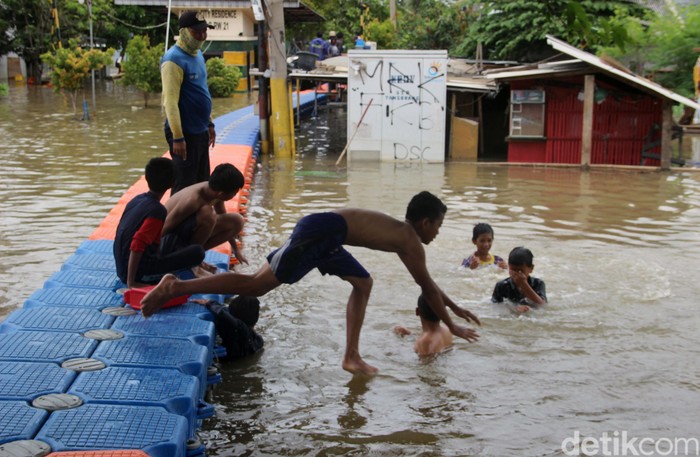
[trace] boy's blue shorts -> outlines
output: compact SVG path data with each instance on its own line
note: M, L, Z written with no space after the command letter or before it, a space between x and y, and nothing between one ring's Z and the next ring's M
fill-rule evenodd
M323 275L328 274L341 277L348 276L366 278L370 276L364 268L343 246L347 233L347 225L345 219L336 213L326 212L313 214L302 218L295 227L291 236L283 246L269 254L267 259L275 276L280 282L290 284L297 282L311 270L317 268Z

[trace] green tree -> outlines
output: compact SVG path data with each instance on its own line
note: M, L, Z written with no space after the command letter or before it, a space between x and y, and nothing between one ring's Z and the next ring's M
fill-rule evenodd
M126 49L126 58L122 63L123 76L119 83L128 86L134 86L142 92L144 97L144 106L148 107L149 94L154 93L158 93L162 91L162 84L160 72L160 60L164 50L164 45L161 44L151 47L149 36L136 36L128 42Z
M455 5L441 0L414 0L398 8L396 47L402 49L449 49L455 46L455 40L463 36L464 29L463 20L466 16L462 13L462 9Z
M384 0L307 0L303 2L326 19L324 23L287 24L287 37L295 41L305 41L306 43L316 36L316 32L320 31L327 32L332 31L341 32L345 35L344 42L346 48L352 48L352 38L356 32L360 31L366 35L375 20L381 23L389 18L388 1ZM364 30L362 30L364 22Z
M27 62L29 76L38 82L42 74L41 55L55 48L66 45L69 38L76 38L84 48L89 46L89 19L87 3L81 4L76 0L0 0L0 32L0 56L14 51ZM135 34L148 35L153 43L164 43L165 19L161 9L132 6L116 6L113 0L92 0L92 16L94 44L101 49L112 47L124 50L129 39ZM61 39L60 46L52 13L52 4L56 6Z
M28 76L34 80L40 83L42 71L41 55L51 49L53 24L51 14L51 4L45 0L1 0L0 6L0 56L9 52L15 52L26 61Z
M69 97L72 103L74 114L77 114L77 98L80 91L84 92L85 80L92 70L98 70L111 62L111 54L115 51L110 48L105 52L95 49L85 50L78 45L76 40L69 40L69 46L65 48L59 48L54 51L42 54L41 59L51 68L51 82L55 91L60 92Z
M632 43L625 47L609 47L602 50L603 53L613 56L637 72L651 77L658 83L687 97L694 98L693 75L693 68L699 55L695 49L700 43L700 10L696 7L679 8L678 15L668 13L650 17L648 21L629 21L625 23L629 36L633 38Z
M505 59L523 61L536 61L551 56L554 52L546 43L546 35L550 34L581 48L594 52L598 47L612 45L623 46L628 39L626 28L612 18L622 15L642 17L646 10L635 2L620 0L498 0L490 2L479 2L475 0L468 0L458 5L469 12L468 27L461 41L451 49L454 55L473 56L479 43L483 44L483 55L489 59Z
M235 92L242 74L239 68L231 65L227 65L223 59L219 58L210 58L206 63L208 87L212 97L229 97Z

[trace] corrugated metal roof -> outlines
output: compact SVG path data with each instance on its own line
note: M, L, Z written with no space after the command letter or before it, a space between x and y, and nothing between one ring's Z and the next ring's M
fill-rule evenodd
M549 75L574 72L580 73L583 69L581 62L589 66L593 66L607 74L648 92L650 91L681 104L700 110L700 104L668 89L654 82L625 69L622 69L605 62L601 58L570 45L548 34L547 41L554 49L577 59L573 61L550 62L539 64L535 67L531 66L493 72L484 75L489 78L497 80L504 80L543 75Z
M498 85L496 81L481 77L473 77L453 76L448 73L446 80L447 89L459 91L480 92L498 92Z
M598 57L594 55L579 49L553 37L548 35L546 40L553 48L583 61L621 79L650 90L662 96L682 104L696 109L700 109L700 105L692 100L682 96L654 82L640 76L630 71L624 71L606 63Z

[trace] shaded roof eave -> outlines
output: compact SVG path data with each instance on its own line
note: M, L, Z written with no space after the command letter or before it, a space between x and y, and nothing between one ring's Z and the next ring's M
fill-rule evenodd
M193 9L224 8L232 9L237 8L243 9L251 7L251 1L221 0L118 0L114 0L115 5L148 6L155 6L167 8L169 3L171 8L180 9L184 8ZM285 0L283 3L285 14L285 21L292 20L298 22L324 22L325 18L302 2L297 0Z

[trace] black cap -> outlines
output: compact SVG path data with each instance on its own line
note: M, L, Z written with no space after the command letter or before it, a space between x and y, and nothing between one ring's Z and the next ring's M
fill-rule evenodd
M185 11L179 18L178 23L180 29L185 28L193 28L196 30L202 31L208 28L213 30L214 26L208 24L202 17L201 13L194 11Z

